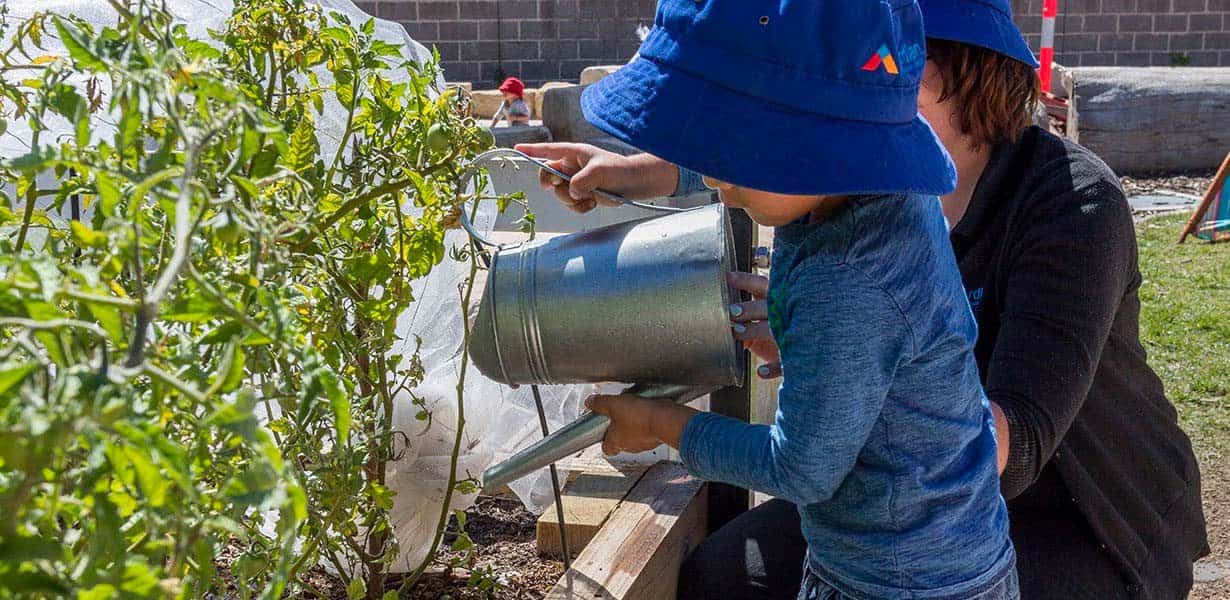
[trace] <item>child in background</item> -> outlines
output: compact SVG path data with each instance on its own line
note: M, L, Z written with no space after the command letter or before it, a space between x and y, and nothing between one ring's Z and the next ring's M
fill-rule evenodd
M524 98L524 83L516 77L509 77L502 83L498 89L503 94L504 100L501 104L499 109L492 118L491 126L496 126L501 120L506 118L511 126L528 125L531 113L530 109Z
M653 29L633 62L585 90L581 104L588 120L616 138L702 175L726 205L744 209L756 222L776 227L766 317L780 351L783 374L775 423L755 425L669 403L626 396L595 396L587 404L612 420L603 443L605 452L642 451L666 443L679 449L684 465L696 476L766 492L798 504L809 549L799 598L806 600L888 599L1011 600L1019 597L1005 504L999 492L993 422L972 354L976 331L937 196L955 189L956 169L928 124L916 112L925 53L921 17L915 1L851 2L847 0L765 3L736 0L661 0ZM556 159L555 166L575 171L586 166Z

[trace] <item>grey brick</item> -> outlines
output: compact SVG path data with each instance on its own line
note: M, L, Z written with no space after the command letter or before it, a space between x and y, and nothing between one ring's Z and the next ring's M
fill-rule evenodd
M459 18L459 8L457 0L421 0L416 2L418 11L418 18L422 20L432 20L455 19Z
M1115 64L1115 53L1107 52L1090 52L1081 54L1081 66L1110 66Z
M1144 32L1153 31L1153 15L1145 14L1124 14L1119 16L1119 32Z
M1189 53L1190 63L1191 66L1218 66L1219 62L1219 52L1206 50L1204 51L1194 51Z
M1163 34L1143 33L1145 34L1134 34L1134 49L1140 51L1148 51L1169 50L1169 35Z
M1136 11L1137 5L1135 0L1103 0L1103 4L1102 8L1104 13L1124 13Z
M439 40L457 40L474 41L479 39L478 34L478 21L444 21L439 23Z
M1204 48L1204 35L1199 33L1190 33L1186 34L1175 34L1170 36L1170 51L1181 51L1200 50Z
M494 41L478 41L459 44L460 61L476 61L491 60L497 57L498 44Z
M1166 13L1171 11L1171 0L1138 0L1138 12L1145 13Z
M558 39L576 39L580 40L595 39L598 37L598 21L588 20L580 21L563 21L559 23L558 30Z
M1150 53L1150 66L1174 66L1174 59L1170 53L1159 53Z
M1101 14L1097 15L1088 15L1084 16L1082 26L1082 31L1090 33L1113 33L1118 31L1118 15L1114 14Z
M1189 17L1189 31L1198 32L1214 32L1222 30L1222 15L1214 14L1191 14Z
M579 58L579 45L577 41L573 40L548 40L540 42L540 56L544 59L556 60L567 59L575 59Z
M535 60L537 61L522 61L518 76L527 82L530 86L535 86L549 80L555 80L559 78L559 64L554 61Z
M504 19L533 19L538 18L538 4L537 0L499 0L500 4L501 17Z
M618 17L619 13L618 5L620 0L579 0L579 14L581 18L598 19L606 19Z
M501 21L478 21L478 34L477 39L483 41L495 41L500 39L500 29L503 24Z
M1212 50L1214 49L1226 51L1230 49L1230 32L1225 32L1221 33L1205 33L1204 48Z
M1150 57L1150 53L1146 52L1120 52L1115 54L1115 65L1122 66L1145 66L1149 64Z
M1097 13L1101 11L1101 0L1067 0L1062 3L1061 12L1065 12L1071 14Z
M1102 51L1128 51L1133 49L1133 34L1125 34L1103 33L1099 37L1098 49Z
M479 78L479 72L478 63L460 61L462 62L453 62L445 65L444 70L445 79L450 82L473 81Z
M404 22L417 20L418 16L417 9L417 3L401 1L396 2L382 1L379 6L379 17L398 22Z
M500 15L500 10L498 4L498 0L464 0L459 2L459 16L463 19L493 19Z
M579 81L581 71L585 68L595 65L592 61L586 60L565 60L559 62L560 74L560 79L566 81L570 81L574 82Z
M521 39L530 40L535 40L558 39L558 33L557 22L550 20L525 20L520 22L519 30Z
M424 43L435 41L439 39L439 34L438 23L434 22L417 21L401 22L410 37L419 42Z
M1207 6L1207 0L1172 0L1173 11L1177 13L1197 13L1205 11Z
M532 41L505 41L500 44L500 50L502 58L507 61L531 60L535 60L539 58L538 42Z
M1154 31L1163 32L1184 32L1188 31L1188 15L1182 14L1178 15L1172 14L1160 14L1154 16Z
M456 61L461 58L459 51L460 44L457 42L437 42L431 45L439 52L442 61Z
M1069 52L1073 52L1096 51L1098 42L1098 36L1091 34L1068 34L1070 35L1058 36L1056 43L1056 48Z

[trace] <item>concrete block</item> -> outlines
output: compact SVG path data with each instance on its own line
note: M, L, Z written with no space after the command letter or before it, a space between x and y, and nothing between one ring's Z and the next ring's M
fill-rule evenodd
M1230 97L1230 67L1078 67L1072 69L1080 120L1080 141L1120 174L1138 174L1216 168L1230 144Z
M541 103L542 107L541 117L545 126L550 129L555 140L577 142L605 136L606 134L589 124L585 119L580 106L580 96L586 86L557 87L546 90Z
M542 108L543 98L547 90L558 88L574 86L575 84L564 82L553 81L547 82L537 88L534 96L534 100L531 104L532 114L533 118L541 119L543 112Z
M613 65L593 66L585 68L580 75L580 85L586 85L591 84L601 79L625 65L620 65Z
M518 126L510 126L505 122L496 127L490 128L495 138L496 146L510 148L519 143L533 143L548 142L552 140L551 132L538 121L531 121L530 125Z

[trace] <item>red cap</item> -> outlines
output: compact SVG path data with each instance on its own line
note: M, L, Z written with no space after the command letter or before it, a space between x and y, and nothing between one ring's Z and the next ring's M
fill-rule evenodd
M525 86L522 81L515 77L509 77L497 88L502 92L511 92L519 97L523 97Z

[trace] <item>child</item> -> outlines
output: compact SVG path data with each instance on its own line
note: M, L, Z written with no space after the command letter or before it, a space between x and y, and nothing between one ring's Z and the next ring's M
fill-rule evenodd
M504 99L491 121L491 126L496 126L502 118L507 118L511 126L529 125L531 111L524 99L524 83L516 77L508 77L498 88Z
M781 354L783 375L775 424L753 425L675 405L627 396L597 396L588 405L613 420L603 444L605 452L640 451L666 443L678 448L684 464L695 476L763 491L797 503L809 548L800 599L894 598L1003 600L1019 598L1005 505L999 493L993 424L972 353L976 332L937 196L955 189L955 168L929 126L917 113L917 97L925 56L921 17L914 1L854 2L847 0L765 3L730 0L660 0L655 24L635 61L584 91L581 104L588 120L616 138L705 176L727 206L745 209L756 222L776 227L767 318Z

